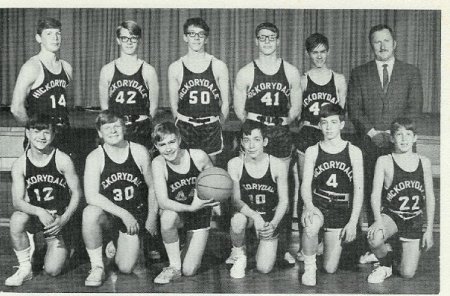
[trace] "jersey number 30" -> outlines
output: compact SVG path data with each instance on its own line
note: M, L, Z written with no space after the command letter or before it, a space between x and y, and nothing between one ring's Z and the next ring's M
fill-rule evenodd
M122 190L117 188L113 190L114 198L115 201L122 201L125 196L125 200L128 200L133 198L134 194L134 187L132 186L127 186L122 192Z

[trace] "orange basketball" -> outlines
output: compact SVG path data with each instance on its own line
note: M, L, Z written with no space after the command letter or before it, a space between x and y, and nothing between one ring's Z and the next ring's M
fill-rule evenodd
M215 167L211 167L201 172L197 178L196 186L198 197L201 199L213 199L220 202L224 201L229 198L232 194L233 188L233 182L230 176L227 171L221 168Z

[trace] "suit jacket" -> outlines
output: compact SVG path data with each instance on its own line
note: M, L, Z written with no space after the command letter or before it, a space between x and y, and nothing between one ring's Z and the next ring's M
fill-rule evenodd
M423 98L423 91L419 68L412 65L408 64L396 59L393 68L388 89L384 94L375 61L372 61L353 69L350 78L347 99L349 117L360 136L364 135L372 128L379 130L388 130L392 121L398 117L408 117L414 120L422 112Z

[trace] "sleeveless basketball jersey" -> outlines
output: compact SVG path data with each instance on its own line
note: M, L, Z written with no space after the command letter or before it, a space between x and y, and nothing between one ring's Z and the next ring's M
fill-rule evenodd
M186 174L182 174L174 171L166 162L166 164L168 175L167 182L169 199L170 199L183 204L190 205L193 200L195 187L197 178L200 172L194 163L189 153L190 165L189 170Z
M267 75L260 70L255 61L253 61L254 65L254 79L252 84L247 93L247 98L245 106L245 111L264 115L266 116L283 117L287 117L290 106L290 86L284 70L284 61L282 60L278 71L273 75Z
M56 162L56 155L57 149L54 149L48 163L42 167L35 166L28 157L28 151L27 149L26 157L25 178L27 194L30 200L30 204L49 210L54 214L62 215L64 212L70 201L70 192L64 175L57 169Z
M133 213L136 209L144 207L148 204L148 189L143 175L132 155L129 141L128 156L124 163L116 163L107 154L103 146L101 146L104 156L104 167L101 173L100 180L100 193L106 197L116 205Z
M302 108L301 121L308 121L314 125L318 125L320 119L319 114L322 105L329 103L339 105L339 99L337 98L337 94L334 77L334 73L332 73L331 79L327 84L323 85L317 85L307 74L307 87L303 93L302 104Z
M402 169L393 158L391 153L391 156L394 167L394 172L391 186L386 191L386 198L383 204L388 207L388 209L398 214L405 219L414 217L421 214L424 206L425 197L424 176L422 164L421 160L419 158L419 163L417 169L412 172L407 172Z
M35 88L31 89L26 98L27 106L27 111L30 116L34 114L46 114L55 117L59 117L68 121L67 96L66 89L69 84L69 79L61 62L61 71L57 74L50 72L42 62L41 63L44 73L44 79L42 83Z
M142 73L144 63L143 62L137 72L131 75L122 74L115 63L114 64L115 68L112 80L111 80L108 91L109 101L109 109L120 115L149 115L149 90L144 80Z
M264 216L272 218L278 204L279 198L278 199L277 183L273 181L272 174L270 168L270 155L269 158L269 164L266 172L262 178L255 178L251 176L246 169L245 164L243 166L242 175L239 181L240 186L241 198L251 209L256 211L262 215L267 220Z
M220 115L221 97L221 93L214 76L212 66L212 59L210 64L204 72L200 73L194 73L187 68L182 61L183 69L183 79L178 92L179 99L178 104L178 112L186 116L197 118Z
M333 193L340 193L353 194L353 170L350 159L349 148L350 143L348 141L346 147L341 152L334 154L327 153L321 148L320 143L317 143L318 147L318 155L314 167L313 184L313 188L322 190Z

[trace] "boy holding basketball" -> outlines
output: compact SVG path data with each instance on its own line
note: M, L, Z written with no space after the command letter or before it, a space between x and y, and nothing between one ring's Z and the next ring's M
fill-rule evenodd
M341 131L344 126L344 111L339 105L331 104L326 104L321 107L319 126L322 132L324 139L315 145L309 147L306 151L301 192L304 203L303 211L301 217L301 222L304 229L302 235L302 253L304 257L305 272L302 277L302 284L309 286L316 286L316 255L318 244L318 236L320 229L324 228L324 254L323 267L327 273L333 273L337 270L342 250L343 243L348 243L354 240L363 198L363 163L361 150L341 138Z
M385 241L397 233L402 246L402 253L400 267L400 275L405 278L411 278L415 275L422 247L427 252L433 245L433 227L435 204L430 159L413 152L413 146L417 139L413 122L407 118L397 118L391 125L390 133L394 147L393 153L379 157L376 163L371 203L375 221L370 227L367 234L369 245L381 264L368 276L368 283L381 283L392 274L392 264L393 260L392 249ZM424 207L426 208L427 226L425 233L422 233Z
M160 274L154 279L155 283L166 284L184 275L189 276L194 275L200 266L209 233L211 214L211 207L220 204L212 200L202 200L198 198L195 188L196 180L200 172L212 166L211 160L204 151L197 149L180 149L181 139L179 129L171 122L164 122L155 126L152 136L153 142L160 154L152 161L152 169L155 180L155 192L160 207L161 231L163 241L169 260L169 266L164 268ZM184 226L187 232L183 263L181 257L178 229Z
M230 271L230 276L234 278L244 278L247 261L245 250L245 230L254 226L259 240L259 244L256 256L257 270L262 273L267 273L271 271L275 263L278 244L279 225L288 207L288 198L287 175L283 161L264 152L268 142L264 127L261 123L246 121L242 127L242 138L241 143L244 149L243 154L230 160L228 164L228 171L233 181L233 203L237 211L232 217L230 233L233 247L230 257L226 260L226 264L234 264Z

